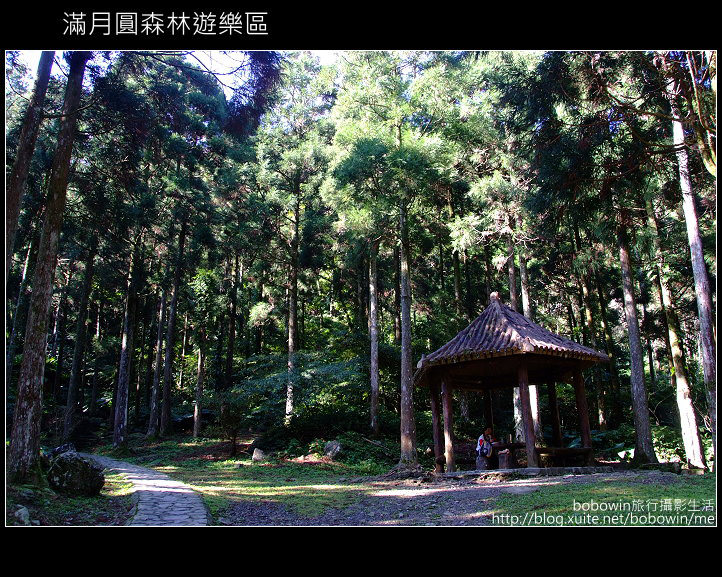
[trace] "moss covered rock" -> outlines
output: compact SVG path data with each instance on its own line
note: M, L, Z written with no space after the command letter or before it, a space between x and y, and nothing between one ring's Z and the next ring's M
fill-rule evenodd
M74 451L67 451L53 458L47 476L50 485L56 492L74 496L94 496L99 494L104 485L105 481L102 467L82 457Z

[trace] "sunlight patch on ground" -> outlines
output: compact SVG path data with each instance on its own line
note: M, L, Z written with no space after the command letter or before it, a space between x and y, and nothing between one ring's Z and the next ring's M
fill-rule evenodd
M409 498L430 496L435 495L440 495L444 493L445 489L400 489L385 489L369 492L369 495L381 497L392 497L405 499Z

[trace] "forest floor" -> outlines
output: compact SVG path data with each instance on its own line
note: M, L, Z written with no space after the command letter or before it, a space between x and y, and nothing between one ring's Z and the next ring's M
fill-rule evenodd
M47 486L27 485L8 485L6 489L6 524L11 526L28 524L42 526L106 526L123 525L131 518L134 508L132 496L133 490L132 484L121 474L105 472L105 484L99 495L91 497L71 497L58 494Z
M357 526L574 525L716 525L716 478L713 473L699 476L653 471L630 470L621 472L545 477L493 478L465 477L460 479L438 478L428 474L407 478L392 474L376 476L361 475L353 466L314 456L253 463L248 452L252 439L241 440L239 454L229 457L229 443L214 439L178 438L154 442L136 440L126 456L113 456L162 472L187 484L202 495L214 525L249 526Z
M295 458L273 458L264 462L252 462L250 451L252 437L239 440L235 456L230 456L230 443L219 439L195 439L180 435L152 442L136 433L124 453L115 452L109 444L97 448L95 453L147 468L190 486L202 497L210 524L224 526L373 526L646 525L716 525L716 474L693 475L634 469L596 474L532 477L513 474L478 476L438 477L428 472L406 476L393 469L385 474L369 475L369 468L313 455ZM134 488L128 478L114 470L106 470L106 485L98 497L72 498L57 495L47 487L9 486L6 491L6 525L120 525L132 522Z

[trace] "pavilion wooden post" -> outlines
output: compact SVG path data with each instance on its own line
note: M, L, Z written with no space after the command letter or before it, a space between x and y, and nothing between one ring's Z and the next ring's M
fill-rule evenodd
M442 441L441 420L439 394L439 384L433 384L430 388L431 405L432 413L432 420L433 440L435 460L435 473L443 473L444 451Z
M527 467L538 467L538 458L536 450L536 441L529 392L528 371L526 366L523 362L518 369L518 380L522 405L522 417L524 429L527 455Z
M555 382L551 380L547 385L550 413L551 413L552 441L553 446L558 447L562 447L562 438L558 402Z
M453 443L453 436L452 391L447 382L447 378L443 378L441 385L441 389L443 406L445 449L446 472L452 472L456 471L455 464L454 450Z
M588 407L587 402L583 377L580 369L575 369L573 376L573 383L576 399L576 403L579 416L579 421L581 437L583 447L591 449L592 445ZM593 461L591 450L588 457L588 464Z

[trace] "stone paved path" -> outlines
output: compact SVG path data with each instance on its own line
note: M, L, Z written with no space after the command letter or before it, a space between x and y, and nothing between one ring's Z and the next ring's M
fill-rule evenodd
M105 468L121 473L133 484L137 501L135 515L128 525L141 526L203 526L209 523L208 512L200 496L184 483L172 479L163 473L106 457L82 453L82 455L95 461Z

